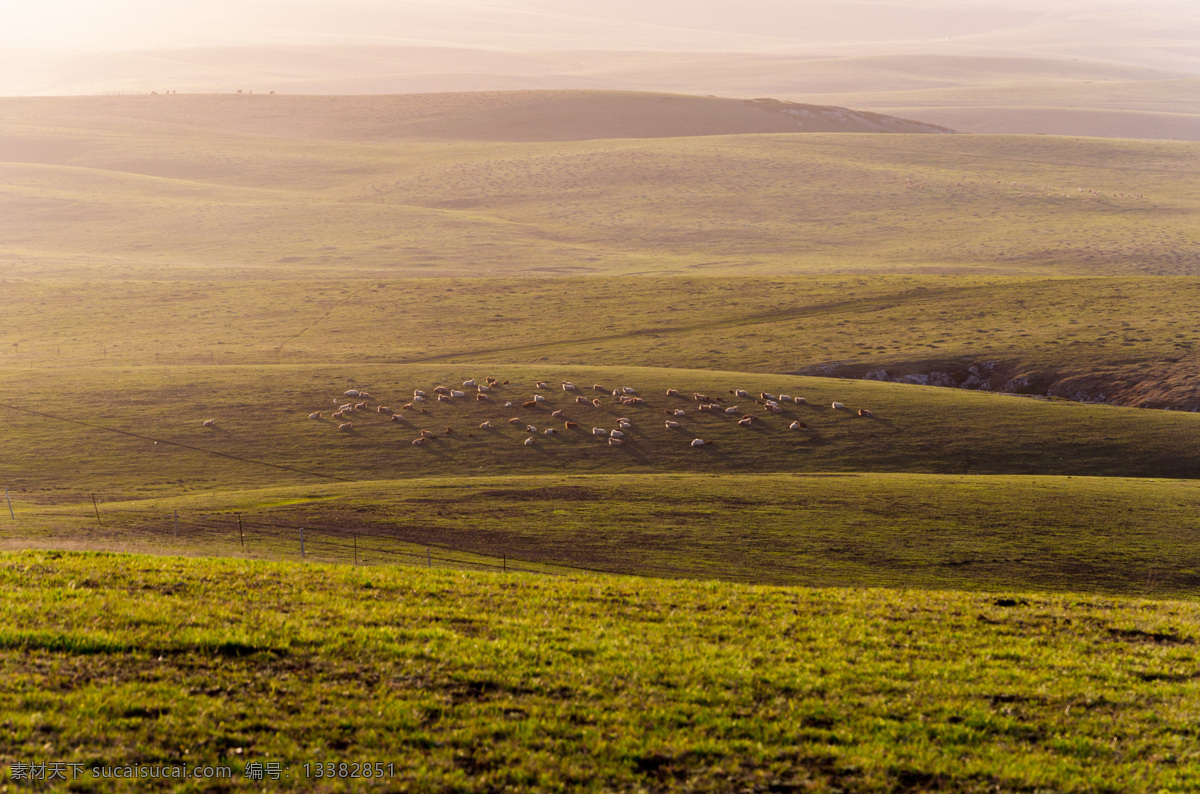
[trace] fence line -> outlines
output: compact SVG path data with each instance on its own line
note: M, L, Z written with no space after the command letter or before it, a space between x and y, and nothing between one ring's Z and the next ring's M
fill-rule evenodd
M560 563L520 560L502 551L500 563L494 562L496 555L440 544L410 540L356 528L301 525L284 521L247 518L240 513L200 513L189 515L175 508L170 511L143 508L100 510L100 501L94 493L88 493L98 527L111 531L130 528L146 539L167 539L172 543L228 544L244 551L256 545L271 556L339 562L343 560L355 565L398 565L529 573L557 576L568 574L546 568L562 568L580 572L609 573ZM160 532L153 530L156 524L162 528Z

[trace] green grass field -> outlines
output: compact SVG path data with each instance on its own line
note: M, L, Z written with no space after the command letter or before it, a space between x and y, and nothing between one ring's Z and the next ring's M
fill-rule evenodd
M283 789L324 791L399 788L421 791L550 790L726 790L1179 791L1200 785L1195 737L1195 646L1200 623L1194 603L1006 592L1003 596L906 590L772 588L584 576L569 578L81 554L27 552L0 556L0 579L6 592L0 641L5 763L49 757L86 764L73 790L142 790L168 787L90 779L93 766L136 764L225 765L239 778L249 761L279 761ZM381 782L315 779L312 763L381 761L393 775ZM188 781L173 790L233 790L238 782Z
M388 117L306 119L221 115L207 98L182 96L191 117L159 116L134 97L9 103L0 130L0 462L0 558L0 618L0 763L64 760L101 764L289 762L292 790L360 790L366 783L302 779L304 760L393 763L391 787L410 790L1169 791L1195 788L1195 598L1200 579L1200 376L1196 356L1197 144L1019 136L754 135L547 142L382 139ZM491 376L505 382L483 399L432 400L433 389ZM350 388L370 391L367 409L331 419ZM936 376L974 390L866 380ZM806 397L769 414L758 393ZM700 413L693 391L738 410ZM632 386L645 403L625 406L610 391ZM183 790L230 790L241 785L192 780ZM629 418L620 446L599 438Z

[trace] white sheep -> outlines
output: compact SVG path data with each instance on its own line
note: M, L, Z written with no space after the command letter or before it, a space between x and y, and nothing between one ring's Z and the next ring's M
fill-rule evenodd
M345 391L343 396L352 397L356 397L360 396L360 391L355 389L352 389Z
M667 420L665 423L665 427L669 429L676 429L680 428L680 423L672 420Z
M322 411L316 411L316 412L309 414L309 419L317 420L321 419L322 415Z
M795 431L801 429L801 423L798 421L794 421L787 427L791 430Z
M792 397L788 395L782 394L778 397L779 402L788 402L788 403L792 402Z
M420 394L414 396L413 401L418 403L426 401L426 397Z
M735 414L739 413L739 406L733 406L726 408L724 412L727 414Z
M677 416L681 416L681 417L686 415L686 411L682 409L676 409L673 411L673 415Z
M529 437L523 442L527 446L533 446L535 442L533 437Z
M531 425L527 425L526 428L526 432L533 433L537 432L537 428L535 426Z
M600 436L608 436L608 431L602 428L594 427L592 430L593 435Z
M484 393L492 391L492 387L482 384L477 385L477 390L482 393Z
M353 426L353 422L347 422L338 425L338 430L343 431L350 430Z
M202 424L203 427L215 427L216 423L215 418L204 421Z
M844 403L836 401L832 403L832 409L836 410L840 410L845 408Z
M671 397L676 397L680 396L679 391L673 388L668 388L666 391L666 396Z
M625 394L636 394L636 390L631 387L623 387L622 390Z
M628 420L618 420L618 426L623 429L631 429L632 425Z
M504 405L505 408L513 407L513 403L510 401L506 401Z
M490 421L485 421L479 425L479 429L491 429L492 425Z
M739 398L749 398L749 394L746 390L742 389L737 389L735 392L735 396Z
M614 446L623 444L624 442L619 438L614 438L610 437L608 440L609 444Z
M544 389L549 389L550 387L548 383L540 381L536 381L535 388Z
M576 386L571 382L562 382L562 387L564 391L576 391Z
M794 397L793 400L795 404L800 405L807 405L807 400L803 397Z
M422 390L416 389L414 392L414 397L423 398L428 396L426 392Z
M462 384L464 388L476 387L476 381L473 379L469 379L465 381Z
M538 394L533 395L533 400L538 403L542 403L546 402L546 398L542 395Z
M610 431L609 435L613 438L621 438L625 435L622 431L614 429Z
M690 445L693 447L701 447L711 442L701 439L697 438L692 440Z
M460 390L452 390L450 396L456 398L461 398L465 397L465 393Z
M545 435L553 435L558 433L558 430L554 428L548 428L543 431Z

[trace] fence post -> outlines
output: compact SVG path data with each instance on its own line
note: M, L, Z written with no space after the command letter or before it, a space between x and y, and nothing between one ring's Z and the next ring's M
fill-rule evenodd
M15 514L14 514L10 496L9 494L9 490L6 486L5 492L5 496L10 514L10 518L15 521Z
M102 527L102 523L98 509L98 503L94 494L95 493L90 493L93 502L98 525Z
M244 550L245 547L244 542L244 536L242 520L241 513L237 514L239 534L242 549Z
M178 530L179 526L178 517L178 511L177 508L174 512L174 536L176 540L178 537Z
M299 527L300 545L300 550L302 558L306 557L305 556L305 551L303 531L303 527Z

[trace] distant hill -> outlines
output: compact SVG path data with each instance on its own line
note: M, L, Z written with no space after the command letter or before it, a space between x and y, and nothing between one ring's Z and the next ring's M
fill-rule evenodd
M106 96L63 98L28 98L0 100L6 118L54 127L66 123L99 123L109 127L131 125L198 129L277 137L333 141L438 140L528 142L798 132L903 133L952 133L950 128L875 113L830 106L799 104L766 98L740 99L637 92L563 90L420 94L384 96L291 96L259 94Z

